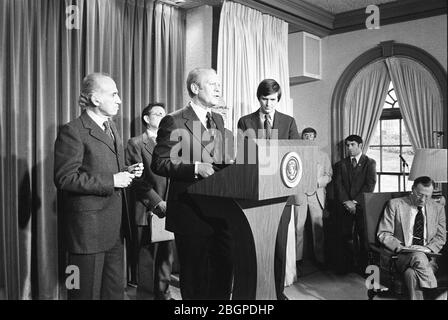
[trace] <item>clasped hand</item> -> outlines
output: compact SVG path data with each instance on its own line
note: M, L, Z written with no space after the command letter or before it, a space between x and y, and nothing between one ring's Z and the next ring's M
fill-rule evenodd
M120 172L113 175L114 185L115 188L125 188L129 186L132 182L135 177L141 177L143 172L144 167L142 163L137 163L132 165L127 168L127 171Z
M353 201L349 200L347 202L346 200L343 204L347 211L348 211L352 214L355 214L356 212L356 205Z

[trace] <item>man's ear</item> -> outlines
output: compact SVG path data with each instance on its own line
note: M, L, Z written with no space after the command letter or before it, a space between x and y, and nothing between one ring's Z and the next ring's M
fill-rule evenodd
M147 126L149 123L149 115L144 115L143 118Z
M196 83L191 83L190 88L192 92L196 95L198 94L199 90L199 85Z
M94 93L93 93L90 98L91 101L94 106L98 107L100 105L101 101L101 99Z

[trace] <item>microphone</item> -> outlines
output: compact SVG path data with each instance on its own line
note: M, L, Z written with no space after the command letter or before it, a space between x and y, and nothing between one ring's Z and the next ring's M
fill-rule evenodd
M409 166L405 159L403 158L401 154L399 156L401 160L403 163L403 165L408 167L409 169Z

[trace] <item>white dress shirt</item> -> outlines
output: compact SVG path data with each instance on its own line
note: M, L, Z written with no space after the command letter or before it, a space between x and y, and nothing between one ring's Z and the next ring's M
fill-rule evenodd
M99 115L95 113L91 110L90 109L86 109L87 114L91 117L94 122L104 131L105 131L106 127L105 129L104 123L105 121L109 121L109 117L101 115Z

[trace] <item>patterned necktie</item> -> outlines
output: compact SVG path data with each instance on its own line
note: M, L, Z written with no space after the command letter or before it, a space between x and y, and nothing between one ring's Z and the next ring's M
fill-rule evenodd
M424 244L424 219L423 215L422 208L421 206L417 207L418 211L415 217L413 231L413 239L412 244L414 245L418 245L423 246Z
M266 137L267 140L271 139L271 129L272 129L270 121L271 120L271 116L268 114L266 114L265 117L264 126Z
M352 163L352 167L355 168L356 168L357 164L357 161L355 157L353 157L351 161Z
M206 125L208 130L213 129L217 129L216 124L213 119L210 112L207 112L206 119Z
M105 121L103 124L105 128L105 133L111 138L113 142L115 142L115 138L112 132L109 121Z

